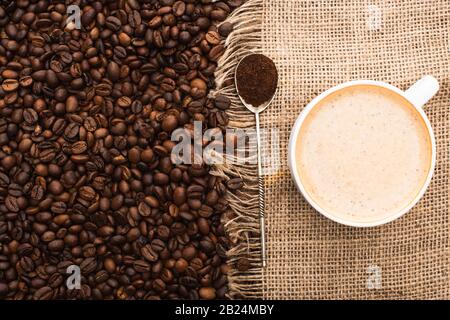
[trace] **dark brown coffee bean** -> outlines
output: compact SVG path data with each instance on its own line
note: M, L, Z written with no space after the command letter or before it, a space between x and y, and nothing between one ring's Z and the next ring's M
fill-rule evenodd
M198 280L196 278L189 276L183 276L185 277L181 277L179 281L180 283L181 284L189 288L195 288L198 284Z
M173 115L167 115L169 116L165 117L162 123L162 129L167 132L170 133L178 126L178 119Z
M78 101L76 97L74 96L69 96L66 101L66 112L71 113L73 113L77 111L78 107Z
M58 202L53 202L50 209L53 213L57 214L61 214L66 212L67 208L67 206L64 202L60 201L56 201Z
M189 247L186 247L182 250L182 254L183 258L189 261L193 259L196 255L196 249L192 246L187 246Z
M52 251L62 251L62 250L64 247L64 241L62 240L52 240L48 245L49 250Z
M227 16L227 12L225 10L219 9L214 9L210 14L211 19L220 21L224 21L225 20Z
M201 234L206 235L208 235L210 231L209 223L208 223L207 219L200 217L197 222L198 228Z
M145 246L141 248L141 254L146 260L151 262L155 262L158 260L158 256L157 252L154 251L150 245L145 245Z
M213 61L218 61L221 56L222 56L225 51L225 47L222 45L218 45L214 47L210 50L208 57Z
M118 18L113 16L109 16L108 18L107 16L105 23L106 27L110 29L115 32L119 31L121 27L121 22Z
M210 287L203 287L199 289L199 294L200 298L207 300L212 300L216 298L216 291L214 288Z
M121 96L117 101L117 105L123 108L127 108L131 106L132 102L131 98L125 96Z
M175 188L173 196L174 200L174 203L177 205L181 205L186 202L187 198L186 191L186 189L182 187L179 187Z
M144 217L147 217L151 215L151 209L145 202L141 202L138 207L139 214Z
M154 176L154 183L157 185L167 185L169 182L169 178L166 174L162 173L156 173Z
M73 122L69 123L65 129L64 134L65 138L69 140L76 138L79 133L79 125L76 123Z
M6 92L11 92L16 90L19 88L19 84L18 80L14 79L5 79L2 83L1 88Z
M19 206L17 198L12 196L7 196L5 200L5 204L6 208L12 212L19 212L20 209Z
M231 104L231 100L227 97L222 95L220 95L215 98L214 103L217 108L223 110L225 110L229 108Z
M83 125L85 129L89 132L94 132L97 128L97 124L94 118L90 117L88 117L84 119Z
M221 36L226 37L232 32L234 27L232 23L228 22L224 22L219 26L218 30Z
M95 258L96 257L88 257L81 262L80 267L82 274L89 274L95 271L97 267L97 262Z
M63 276L59 273L54 273L49 277L48 281L48 285L52 288L55 289L59 287L63 284L64 280Z
M155 252L160 252L164 250L165 249L165 245L163 241L159 239L155 239L151 242L151 246L152 248Z
M38 120L39 118L37 113L34 109L28 108L24 110L23 115L25 121L29 124L35 124Z
M120 75L120 68L118 64L113 61L110 61L107 66L107 72L108 76L111 81L116 81L119 79Z
M221 42L221 38L219 34L220 33L218 33L214 31L211 31L207 32L205 37L206 41L212 45L217 45Z
M31 198L38 201L42 199L44 195L44 191L43 187L39 185L36 185L32 187L30 197L31 195Z
M89 201L93 201L96 196L96 194L95 190L91 187L87 186L84 186L79 189L79 195L81 199L91 202Z
M151 270L151 265L147 262L143 260L136 260L133 264L133 266L136 271L137 272L141 273L148 272Z
M185 14L186 6L185 2L183 1L176 1L173 5L173 12L175 16L180 17L184 15Z
M37 290L33 295L33 299L36 300L49 300L53 298L53 290L51 287L45 286Z
M232 190L236 190L242 187L243 186L243 182L241 178L234 178L227 181L227 187Z
M87 151L88 147L86 142L84 141L80 141L76 142L72 145L71 150L72 154L81 154Z

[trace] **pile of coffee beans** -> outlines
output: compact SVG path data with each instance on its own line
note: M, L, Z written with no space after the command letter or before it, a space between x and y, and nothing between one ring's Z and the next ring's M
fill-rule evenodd
M224 21L231 11L241 4L243 0L60 0L15 0L0 2L0 299L205 299L224 298L228 292L226 254L229 243L221 219L229 207L223 197L228 188L238 188L243 184L234 178L230 183L209 174L210 168L204 164L174 165L169 157L176 142L171 141L171 133L177 128L192 129L194 121L201 121L204 128L217 128L223 131L228 121L225 111L231 105L227 97L207 98L214 85L214 75L218 60L225 50L222 41L234 27ZM67 2L79 7L80 19L69 19L75 11Z

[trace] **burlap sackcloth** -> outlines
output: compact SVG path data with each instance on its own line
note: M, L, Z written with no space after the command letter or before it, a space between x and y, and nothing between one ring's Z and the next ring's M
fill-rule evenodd
M231 297L283 299L427 299L450 298L449 261L449 205L450 23L450 4L448 0L409 0L405 1L361 0L249 0L229 18L235 25L235 30L227 40L227 50L221 61L217 76L218 92L232 97L233 105L230 111L230 128L248 128L254 126L253 116L239 103L231 80L237 61L250 51L263 53L273 58L279 70L279 89L275 102L262 114L262 123L269 133L265 145L267 174L265 178L266 200L266 219L268 266L262 270L259 258L260 249L255 165L229 165L217 166L216 174L243 177L246 184L241 191L229 195L233 212L227 226L234 245L229 252L231 270L229 276ZM424 107L436 135L438 153L435 175L425 196L413 210L395 222L376 228L355 228L343 226L328 220L313 210L302 197L293 184L287 165L287 146L290 130L303 107L319 93L337 84L354 79L369 79L385 81L405 90L426 73L438 78L441 88L439 93ZM246 273L236 269L236 260L249 256L253 266Z

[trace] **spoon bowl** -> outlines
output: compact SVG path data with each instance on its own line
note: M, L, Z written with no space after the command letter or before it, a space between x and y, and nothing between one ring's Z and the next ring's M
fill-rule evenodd
M244 106L250 111L255 114L263 112L271 104L275 97L278 91L278 87L275 91L270 100L256 107L246 102L239 93L239 91L237 84L236 87L236 88L239 98ZM236 71L238 69L242 62L245 58L253 54L249 54L249 55L243 57L238 63L236 67ZM235 72L234 77L235 83L236 85L237 83L237 72Z

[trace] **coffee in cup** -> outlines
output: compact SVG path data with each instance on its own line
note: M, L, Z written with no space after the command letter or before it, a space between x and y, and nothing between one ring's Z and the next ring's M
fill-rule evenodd
M390 221L400 213L408 209L417 202L429 182L434 166L435 147L432 132L427 119L413 103L402 94L388 87L368 82L344 86L318 99L303 117L291 140L296 142L290 147L290 166L301 190L311 204L317 209L335 221L358 226L371 226Z

